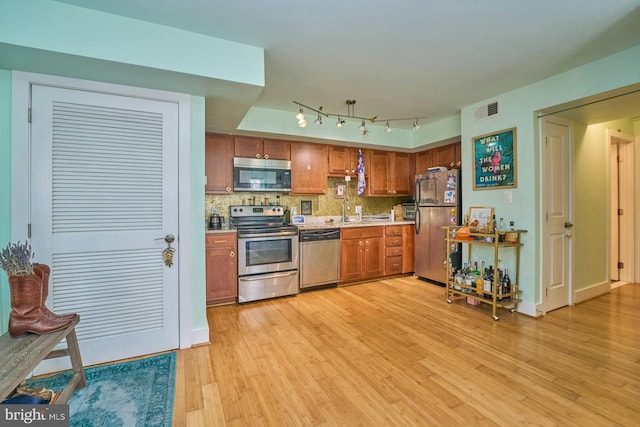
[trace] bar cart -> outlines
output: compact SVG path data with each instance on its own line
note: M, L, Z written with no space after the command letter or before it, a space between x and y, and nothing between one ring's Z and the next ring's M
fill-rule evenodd
M489 232L477 232L470 230L466 227L455 226L446 228L447 249L446 266L447 270L446 293L446 300L450 305L454 300L467 299L491 305L493 319L498 321L497 308L507 308L513 313L517 311L520 300L519 279L520 249L522 245L520 236L527 230L496 230ZM469 245L467 269L471 267L471 263L473 248L480 246L493 248L493 264L496 268L488 280L484 271L478 276L478 269L467 271L461 270L453 271L450 261L451 247L458 243ZM507 284L498 268L500 251L507 249L515 250L515 267L513 280L504 272L509 281Z

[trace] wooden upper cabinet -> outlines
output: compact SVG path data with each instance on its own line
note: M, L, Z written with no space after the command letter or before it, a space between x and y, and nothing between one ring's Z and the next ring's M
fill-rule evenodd
M454 163L455 161L454 167L460 167L461 165L461 142L456 142L458 143L454 143L454 149L455 153L454 158Z
M329 146L328 151L329 149L328 160L329 176L344 176L348 175L353 177L357 176L358 152L359 154L360 149L353 147Z
M423 151L415 154L415 174L424 174L428 168L440 166L449 168L456 167L460 167L461 163L461 143L458 142Z
M365 165L365 169L369 169L369 177L366 190L367 195L374 196L386 196L390 194L390 178L391 170L389 152L378 150L369 150L366 157L368 160Z
M392 152L377 150L369 150L367 153L368 165L365 164L365 168L369 167L369 177L367 187L367 195L372 196L392 196L411 195L413 190L414 161L412 155L408 153Z
M292 142L290 150L291 152L291 179L292 189L291 194L326 194L328 185L328 147L323 144L318 144L298 142Z
M451 167L455 166L455 148L454 144L451 144L440 147L434 148L433 158L434 166Z
M205 173L207 180L205 186L205 193L224 194L229 194L233 192L233 169L234 141L233 136L220 134L206 133L205 146Z
M250 137L236 136L235 139L235 156L237 157L273 159L280 160L290 160L290 142L288 141L273 140Z
M414 171L414 159L412 154L406 153L394 152L392 155L392 170L391 191L392 195L409 195L413 194L413 185L415 172Z
M420 175L425 173L427 169L433 166L433 150L429 149L415 154L415 173Z

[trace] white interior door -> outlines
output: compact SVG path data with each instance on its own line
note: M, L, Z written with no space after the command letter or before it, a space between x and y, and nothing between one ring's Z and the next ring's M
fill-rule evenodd
M48 305L55 313L77 312L82 317L77 330L83 362L87 365L177 348L179 344L178 313L178 285L179 253L174 254L172 267L167 267L163 261L162 251L167 245L163 239L168 234L178 235L178 105L174 103L78 90L34 85L32 91L30 212L33 249L36 261L50 264L52 272Z
M612 130L607 130L608 143L610 147L610 190L611 194L610 203L610 279L617 282L611 284L612 288L634 281L635 275L635 219L635 176L633 136Z
M571 187L570 183L571 169L570 149L571 145L571 128L569 123L549 117L543 119L542 146L542 178L543 218L543 292L542 296L544 311L550 311L570 304L571 280L571 251L572 247L571 198Z

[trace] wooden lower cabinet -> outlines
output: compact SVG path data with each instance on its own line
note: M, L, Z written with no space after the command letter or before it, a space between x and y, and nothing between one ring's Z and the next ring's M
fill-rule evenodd
M363 280L383 276L385 264L384 227L362 227L346 228L342 229L341 240L341 282L350 282Z
M414 272L414 248L415 228L413 224L402 224L403 244L402 243L403 252L402 273L406 274Z
M402 273L403 261L403 242L402 225L385 226L385 275L396 275Z
M233 232L228 233L212 233L206 235L206 295L207 305L213 305L232 302L236 301L238 290L237 257L237 235Z

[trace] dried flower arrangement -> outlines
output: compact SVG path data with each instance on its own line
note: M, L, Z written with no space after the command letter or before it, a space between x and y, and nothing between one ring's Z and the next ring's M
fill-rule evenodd
M31 251L31 245L27 242L21 244L19 240L17 243L9 244L0 253L0 264L8 276L30 274L34 274L32 261L33 255Z

